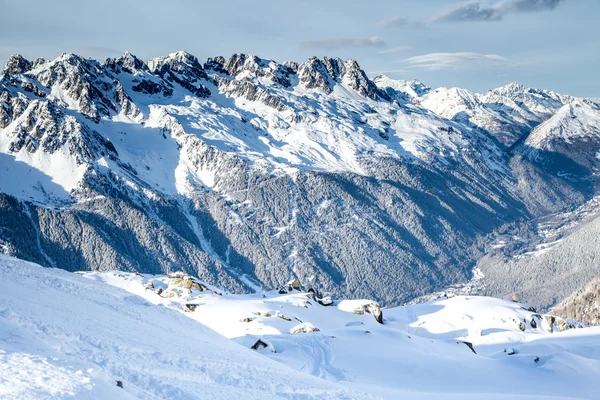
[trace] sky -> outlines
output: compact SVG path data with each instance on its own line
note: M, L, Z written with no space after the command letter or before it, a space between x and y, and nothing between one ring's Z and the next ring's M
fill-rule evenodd
M183 0L109 0L99 1L63 0L0 1L0 63L4 63L11 54L19 53L30 59L41 57L51 59L67 51L101 60L129 51L143 60L185 49L202 61L211 56L245 53L282 62L288 60L303 61L312 56L332 56L355 59L370 76L385 74L396 79L418 79L432 87L461 87L480 92L516 81L528 86L554 90L564 94L586 97L600 97L600 36L598 26L600 18L600 0L373 0L368 2L363 0L239 0L217 1Z

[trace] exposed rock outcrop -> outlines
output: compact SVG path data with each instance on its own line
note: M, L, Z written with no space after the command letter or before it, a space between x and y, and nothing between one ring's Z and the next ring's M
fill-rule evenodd
M319 332L320 330L315 326L310 323L301 323L290 330L290 334L306 333Z

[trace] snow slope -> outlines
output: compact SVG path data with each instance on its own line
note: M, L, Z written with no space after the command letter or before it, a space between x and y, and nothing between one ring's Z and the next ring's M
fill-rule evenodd
M383 324L379 324L372 314L360 311L373 302L369 300L335 301L332 306L319 305L319 296L288 287L252 295L239 295L222 292L190 278L188 282L196 282L202 290L185 288L180 275L167 276L135 275L121 272L83 273L86 278L120 287L142 297L152 303L176 310L249 348L255 345L259 339L263 342L258 352L291 368L384 398L455 399L591 399L596 395L596 381L600 375L600 351L596 345L600 332L600 328L581 328L581 324L527 310L520 304L492 298L473 296L444 297L427 303L383 310ZM290 334L302 327L319 331ZM462 342L472 343L473 350Z
M311 399L329 398L340 399L365 398L370 396L289 369L224 338L205 326L165 307L156 307L143 298L120 289L61 270L45 268L0 255L0 399L42 399L46 398L89 399L143 398L150 399L264 399L268 398ZM116 380L122 381L123 388L116 387Z

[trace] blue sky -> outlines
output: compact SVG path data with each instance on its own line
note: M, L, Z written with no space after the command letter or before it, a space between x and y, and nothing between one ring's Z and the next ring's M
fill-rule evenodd
M529 86L545 88L579 96L600 97L600 34L597 26L600 15L600 0L381 0L377 1L299 0L210 1L176 0L112 0L91 2L79 0L12 1L0 0L0 62L4 62L10 54L18 52L31 59L39 57L53 58L64 52L73 52L102 60L129 51L144 59L182 50L195 54L201 61L211 56L244 52L279 61L291 60L302 61L313 55L353 58L371 75L383 73L398 79L418 79L430 86L459 86L480 92L515 80Z

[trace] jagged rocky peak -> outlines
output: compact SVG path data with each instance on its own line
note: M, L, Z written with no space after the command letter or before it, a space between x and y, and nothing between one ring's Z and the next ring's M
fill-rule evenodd
M380 93L376 85L369 79L364 71L363 71L355 60L346 60L344 63L344 71L342 77L344 83L349 87L363 96L375 100L379 97L387 97Z
M264 67L263 60L253 55L239 54L235 53L229 58L224 65L224 69L227 71L230 76L235 77L240 73L244 71L256 72L262 68L260 67Z
M295 61L286 61L282 64L292 72L290 73L297 74L298 72L298 70L300 63L299 63Z
M402 103L413 102L417 101L418 103L420 97L428 93L431 89L417 80L401 80L393 79L385 75L378 75L371 79L380 92L384 92L389 98Z
M229 85L230 78L245 79L263 78L275 84L288 88L292 85L291 76L297 74L301 85L308 89L320 89L329 94L336 83L341 83L365 97L373 99L383 98L388 99L387 94L379 89L367 76L356 61L325 57L321 59L313 57L303 63L287 62L281 64L270 60L242 53L234 54L228 59L221 57L209 58L203 67L206 71L219 74L221 78L216 78L221 85Z
M285 64L280 64L272 60L264 59L251 55L243 54L233 54L228 60L221 63L221 58L216 58L211 60L217 60L217 68L215 71L220 72L224 72L232 77L237 77L244 72L248 73L252 76L270 79L273 83L281 85L286 88L291 86L290 76L296 72ZM220 63L220 71L219 71L219 65Z
M509 95L521 94L522 93L526 91L526 87L523 85L515 81L514 81L504 86L502 86L492 90L494 92L498 94Z
M227 74L227 72L224 68L224 66L226 62L225 58L221 56L216 56L218 57L212 57L207 59L207 60L204 64L204 69L218 73L225 74Z
M15 54L10 56L4 67L3 72L5 74L12 74L25 73L29 71L32 67L32 62L26 59L20 54Z
M154 58L149 61L148 65L151 72L171 82L175 82L195 95L205 98L211 95L210 91L206 86L201 83L201 80L208 80L209 78L203 67L196 57L184 51L169 54L168 56Z
M591 102L587 102L581 99L577 99L570 103L563 106L550 118L533 129L524 142L514 149L514 153L520 153L531 161L540 165L546 170L559 174L570 173L571 177L580 176L586 181L594 174L600 164L598 157L600 150L600 107Z
M311 57L310 59L303 63L298 68L298 74L301 85L308 89L320 89L327 93L331 93L333 89L333 83L326 66L323 61L315 57Z
M63 53L58 57L48 64L48 68L55 65L70 65L74 67L87 68L101 69L101 66L99 62L90 58L85 58L77 54L73 53Z
M454 98L460 99L461 102L471 108L475 107L481 103L478 98L477 94L467 89L455 87L452 87L447 90L449 96L456 97Z
M235 77L241 73L247 71L255 74L258 76L263 76L271 72L276 69L278 64L270 60L263 59L253 55L249 55L243 53L239 54L234 54L224 63L224 68L230 76Z
M485 96L483 97L491 95L500 96L519 102L534 102L546 108L558 109L564 104L572 100L573 98L569 96L561 95L552 91L526 87L518 82L512 82L504 86L493 89L483 95Z
M345 65L344 61L339 58L332 58L324 57L323 62L331 78L336 81L344 75L345 71Z
M76 163L80 165L85 162L89 162L101 156L107 155L113 159L117 156L116 150L110 142L97 132L93 130L87 125L80 122L73 116L65 114L58 106L51 102L40 100L34 100L29 103L24 115L6 136L10 139L9 152L18 152L23 148L29 153L40 151L51 154L66 146L69 152L73 157Z
M388 99L387 95L378 89L374 82L371 81L355 60L348 59L344 61L338 58L331 58L325 57L321 60L315 57L313 57L298 67L298 73L300 82L305 88L312 89L318 88L328 93L332 93L335 83L342 83L363 96L373 99L381 98Z
M39 68L46 64L48 62L45 58L41 57L38 57L33 63L31 68L34 69Z
M151 72L157 74L161 75L169 71L180 72L185 72L190 69L196 71L203 71L204 69L195 56L185 51L177 51L179 52L172 53L166 56L158 57L152 59L148 61L148 66Z
M133 82L132 90L138 93L142 93L148 95L154 95L161 94L166 97L172 96L173 90L170 84L159 77L152 74L149 67L145 62L129 52L127 52L117 58L110 58L105 61L104 66L107 70L111 71L117 74L126 73L130 74L134 77Z
M228 96L243 98L252 101L259 101L267 106L284 112L287 108L282 98L270 92L269 86L278 84L287 87L291 86L289 76L292 72L289 68L270 60L262 59L258 57L244 54L233 54L227 61L222 57L209 58L204 65L205 70L209 72L221 91Z
M89 59L85 59L78 55L71 53L65 53L60 56L51 62L43 64L43 68L36 71L36 76L40 83L49 88L56 84L60 84L67 80L82 79L86 81L91 78L95 78L104 72L101 65L96 61Z
M114 105L105 95L113 88L112 81L106 76L104 68L96 60L86 59L71 53L66 53L51 62L43 64L43 67L36 70L35 75L39 82L47 88L57 88L57 98L67 104L75 104L79 112L97 123L102 116L109 116L112 111L116 111Z
M519 114L521 119L532 127L551 117L558 109L574 100L571 96L562 95L552 91L532 88L528 88L516 82L512 82L507 85L491 90L480 95L480 99L488 106L501 113L514 115Z
M105 65L108 68L117 73L125 72L129 73L133 75L138 75L146 71L150 70L145 62L129 52L125 52L124 54L117 58L110 58L106 60Z

